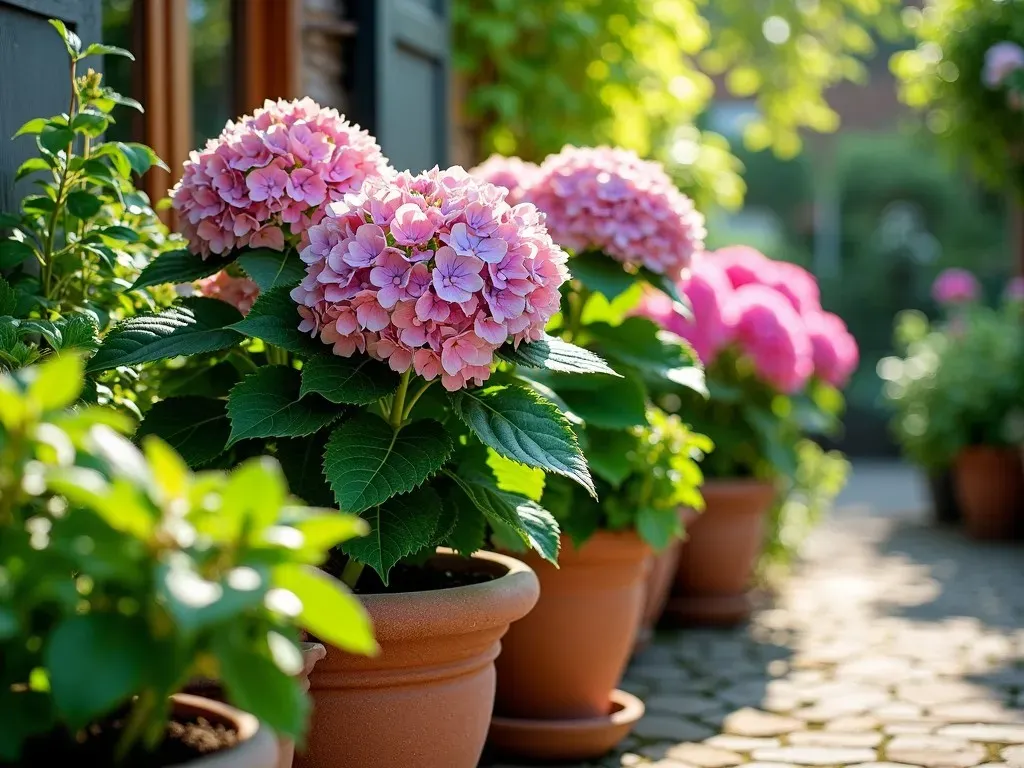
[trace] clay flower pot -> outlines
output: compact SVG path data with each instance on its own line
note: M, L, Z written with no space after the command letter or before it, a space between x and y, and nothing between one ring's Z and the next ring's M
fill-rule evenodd
M563 535L558 569L531 553L521 557L536 570L541 586L541 598L533 612L510 628L497 663L498 681L495 716L488 742L500 751L541 759L570 759L600 755L624 737L642 713L642 705L622 698L616 690L634 644L644 606L645 580L651 557L650 548L633 532L599 532L578 549Z
M751 610L749 595L750 581L763 546L766 518L774 501L775 489L771 483L750 479L708 480L702 489L707 509L689 526L687 539L682 546L671 595L665 610L665 619L674 625L731 625L746 620Z
M325 646L319 643L301 642L303 666L299 676L300 684L304 691L309 691L310 685L309 676L318 662L323 660L327 654L327 650ZM294 742L289 739L283 739L278 740L278 756L277 768L291 768L293 764L295 747Z
M640 627L634 649L634 654L643 650L653 639L654 630L661 617L666 605L677 568L680 551L683 540L675 539L663 551L654 553L651 569L649 569L645 587L645 603ZM686 531L700 513L690 508L681 508L679 514L684 526Z
M278 748L274 736L266 727L262 727L255 717L218 701L188 694L177 694L172 697L172 718L187 721L201 717L213 724L223 724L238 733L239 743L230 749L205 755L181 765L205 768L276 768L278 756Z
M1020 534L1024 525L1024 474L1019 451L1013 448L977 446L962 450L955 461L954 468L957 496L967 531L973 537L997 539L1009 538Z
M310 676L314 708L305 752L298 753L294 763L301 768L398 768L476 768L484 745L495 697L495 659L509 624L526 615L537 601L539 590L537 578L527 565L514 558L483 552L470 559L440 552L429 565L449 571L489 572L496 578L482 583L424 592L360 595L372 621L381 652L374 658L351 655L332 647Z

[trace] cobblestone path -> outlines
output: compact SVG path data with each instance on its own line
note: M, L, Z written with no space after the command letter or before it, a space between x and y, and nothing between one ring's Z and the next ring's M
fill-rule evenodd
M653 768L785 768L792 766L968 768L979 766L1024 768L1024 547L972 543L956 532L862 510L842 510L809 540L803 560L772 605L759 611L748 626L734 630L665 632L630 667L624 687L646 700L647 714L619 752L587 766L649 766ZM494 768L519 768L511 763L494 763Z

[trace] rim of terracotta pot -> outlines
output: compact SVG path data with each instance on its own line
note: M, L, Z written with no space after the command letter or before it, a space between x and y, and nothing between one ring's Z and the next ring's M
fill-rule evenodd
M173 694L171 698L174 715L181 717L203 717L213 722L226 725L237 731L239 743L233 748L169 766L167 768L268 768L276 764L278 749L276 738L268 728L262 726L255 716L218 701L190 694Z
M539 595L539 581L529 565L515 558L488 551L479 551L468 558L440 547L429 563L443 563L450 570L479 570L482 563L486 570L495 574L496 578L480 583L441 589L398 593L364 594L358 596L374 623L376 637L381 642L406 640L464 633L468 627L475 631L506 625L526 615L535 605Z

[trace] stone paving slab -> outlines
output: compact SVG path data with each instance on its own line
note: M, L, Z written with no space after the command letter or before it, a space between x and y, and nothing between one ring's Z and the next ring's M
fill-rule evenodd
M775 597L744 628L659 632L653 644L631 664L622 687L647 700L647 715L615 754L566 768L990 768L1024 768L1024 546L973 543L957 531L929 526L918 516L858 504L837 513L811 537L800 564ZM516 761L485 762L481 768L522 768Z

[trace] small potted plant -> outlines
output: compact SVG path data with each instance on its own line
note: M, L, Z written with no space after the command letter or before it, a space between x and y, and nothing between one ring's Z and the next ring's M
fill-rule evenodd
M616 689L640 628L652 547L663 549L682 533L679 497L698 504L692 471L680 473L677 489L650 479L650 497L630 481L639 438L673 441L686 451L701 445L700 439L680 431L670 438L659 415L649 422L648 382L668 378L700 388L702 374L682 340L661 332L649 319L626 316L645 283L669 291L704 239L703 218L674 186L659 164L640 160L634 153L616 149L567 147L514 182L539 209L554 240L572 252L569 264L574 279L563 287L562 312L549 328L553 350L568 342L598 353L615 370L587 377L570 377L553 365L541 370L529 349L512 359L521 375L558 399L575 421L574 429L597 479L599 501L589 500L554 476L545 485L539 502L557 518L563 531L559 569L527 556L542 582L541 602L531 615L511 629L498 662L498 693L490 742L508 752L536 758L559 759L594 757L607 751L625 735L642 713L641 703ZM690 469L688 452L678 458ZM647 497L642 507L630 503Z
M1024 477L1018 447L1024 435L1024 410L1021 405L1024 394L1024 337L1017 303L1009 296L1002 309L994 309L975 304L912 346L906 358L889 358L881 366L888 395L897 408L896 427L908 456L935 466L952 466L956 498L969 534L983 538L1005 538L1021 533L1020 507L1024 498Z
M0 759L6 765L228 765L243 768L276 768L282 765L272 731L302 740L310 707L297 676L301 673L300 627L355 654L376 651L367 614L342 585L315 568L332 545L366 531L359 518L300 506L289 497L281 470L271 459L252 459L231 472L191 473L179 456L158 438L146 438L141 452L117 431L131 428L131 420L99 405L66 410L78 399L83 381L82 363L75 355L66 355L0 378L0 591L3 725ZM231 706L178 692L196 675L222 680Z
M594 493L592 480L569 422L559 407L502 361L524 355L564 372L611 372L602 359L570 344L546 340L542 328L558 309L559 289L567 277L565 253L552 242L532 204L509 205L503 189L471 179L461 168L397 174L387 166L371 136L309 100L271 103L233 123L190 160L173 198L189 242L189 253L157 258L134 285L199 281L198 291L166 311L118 325L89 364L99 370L188 355L182 383L146 414L139 433L160 435L179 447L192 465L232 465L248 454L266 452L278 457L296 493L312 503L337 506L368 521L370 534L337 550L326 567L352 587L373 619L382 654L368 661L331 647L310 678L315 710L306 751L297 756L298 765L475 767L482 749L494 696L493 662L501 635L537 601L537 581L528 567L512 558L482 552L486 523L500 525L552 563L558 555L559 528L548 510L501 478L533 469L566 476Z
M660 297L648 296L640 311L689 341L705 365L710 398L697 398L683 389L663 390L661 401L684 414L696 430L709 436L717 448L704 463L706 511L693 523L682 551L666 616L675 623L733 623L745 619L750 612L749 586L764 545L770 511L784 498L798 470L797 447L804 432L833 428L843 400L835 387L843 385L858 362L857 346L840 319L821 310L816 281L797 265L773 261L751 248L735 247L700 256L679 288L692 306L692 316L683 315Z
M878 371L883 381L883 397L892 414L891 431L905 458L924 472L934 517L938 523L958 523L962 517L956 495L952 461L956 449L950 423L936 417L938 400L943 394L935 388L938 383L935 374L947 338L938 325L933 325L921 311L905 310L896 316L894 336L897 350L902 354L886 357L879 362Z

